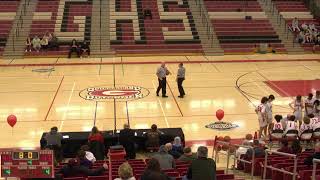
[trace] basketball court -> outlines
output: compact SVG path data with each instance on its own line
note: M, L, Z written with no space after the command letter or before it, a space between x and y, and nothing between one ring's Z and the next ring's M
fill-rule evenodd
M0 60L0 97L1 147L38 147L40 138L43 132L48 130L53 126L57 126L60 131L90 131L95 124L102 131L106 130L121 129L124 123L129 123L133 129L149 128L153 124L157 124L159 128L180 127L184 130L186 140L196 143L206 143L217 135L228 135L232 138L242 138L248 133L252 133L258 129L258 123L254 108L259 102L261 97L271 94L275 94L274 112L284 115L291 112L288 104L297 93L303 93L303 95L320 88L320 68L319 55L247 55L243 56L223 56L219 57L191 56L128 57L75 59L51 58ZM169 69L173 74L167 78L167 94L169 98L157 97L155 93L158 83L155 73L160 61L166 61ZM223 109L225 113L223 121L238 125L239 127L224 131L219 131L204 127L216 121L215 112L219 109ZM182 99L178 98L178 91L175 79L177 68L179 62L184 62L186 69L186 79L184 86L187 95ZM13 129L7 124L6 119L9 114L15 114L19 120ZM119 99L108 98L108 93L122 93L124 88L130 92ZM101 92L105 96L104 100L86 96L100 92L94 90L107 90ZM131 96L132 92L140 94Z

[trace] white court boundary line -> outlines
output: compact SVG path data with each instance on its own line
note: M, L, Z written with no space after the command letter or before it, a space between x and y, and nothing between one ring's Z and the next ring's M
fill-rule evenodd
M69 109L69 107L71 100L74 90L75 86L75 82L73 82L73 86L71 91L69 97L65 112L64 111L63 117L61 123L59 127L60 132L61 131L62 127L64 123L65 118L66 120L66 115Z

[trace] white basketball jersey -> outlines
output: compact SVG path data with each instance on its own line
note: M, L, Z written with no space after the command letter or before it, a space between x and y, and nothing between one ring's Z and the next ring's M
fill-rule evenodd
M313 118L310 119L312 124L312 129L314 130L320 128L320 119L317 117Z
M312 131L312 127L311 123L309 124L305 124L303 123L300 128L299 133L300 135L304 132L311 129Z
M297 130L297 123L293 121L287 121L286 124L286 132L290 130Z
M273 127L273 131L280 130L284 130L281 122L277 123L279 122L276 122Z
M261 104L257 106L256 110L258 115L258 119L261 120L263 119L263 114L265 114L266 110L266 108L264 104Z

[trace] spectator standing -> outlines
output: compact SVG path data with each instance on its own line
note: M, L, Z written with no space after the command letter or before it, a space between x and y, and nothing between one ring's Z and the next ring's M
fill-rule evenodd
M193 161L192 162L188 169L187 174L183 179L188 180L216 180L216 164L214 160L209 158L208 157L208 148L204 146L200 146L197 151L197 159Z
M157 125L155 124L154 124L151 126L151 130L146 133L146 147L149 148L158 148L160 145L160 134L163 134L157 129Z
M94 126L88 138L88 140L90 147L90 151L93 153L97 160L103 160L104 158L105 149L104 144L104 137L100 131L99 131L97 127Z
M193 153L192 152L190 147L186 147L183 149L183 153L178 159L179 161L188 162L190 162L196 159L196 155Z
M38 53L40 51L41 47L41 41L39 37L37 36L35 36L32 41L33 49L35 49Z
M161 169L171 169L175 167L175 162L173 156L168 153L168 150L166 146L162 145L161 147L160 145L159 152L154 155L153 158L158 160L160 164Z
M139 180L170 180L170 178L164 173L161 170L160 164L158 160L154 158L153 158L148 161L147 166L145 170L141 176L141 179Z
M121 145L125 148L126 154L126 158L129 159L135 159L136 155L134 140L135 138L135 131L129 128L131 127L127 124L124 124L124 129L120 131L119 136L119 140Z
M69 55L68 53L68 58L71 58L71 54L74 52L76 52L78 57L80 57L80 54L78 44L76 40L77 39L73 39L70 46Z
M62 152L62 144L61 144L63 139L62 135L58 132L58 128L56 127L52 127L50 130L50 132L46 134L44 138L46 141L46 147L53 150L54 152L55 159L59 162L63 159Z
M118 172L119 178L113 179L116 180L136 180L134 176L133 175L133 170L129 163L125 162L126 163L121 164L118 169Z

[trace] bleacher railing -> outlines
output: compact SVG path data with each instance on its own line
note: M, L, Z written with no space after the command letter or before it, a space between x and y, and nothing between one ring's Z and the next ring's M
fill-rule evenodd
M204 23L206 30L207 38L210 42L210 47L213 47L214 33L213 26L212 28L210 17L209 18L208 12L204 4L203 5L203 0L195 0L197 6L198 6L202 22L203 25Z
M292 180L295 180L297 175L297 161L298 163L297 155L291 154L275 151L269 150L265 150L265 157L263 171L263 180L267 179L266 178L266 176L267 168L273 170L281 172L285 174L293 175ZM291 158L295 159L294 160L294 165L293 172L288 171L278 168L276 168L272 166L268 165L268 156L269 152L271 154L275 154Z
M263 0L264 3L268 9L271 14L274 15L276 14L277 18L277 23L280 27L284 28L284 31L286 35L286 38L289 39L289 35L291 32L285 18L283 16L277 9L277 7L275 3L271 0ZM292 47L294 47L296 46L295 37L293 33L292 36L293 34Z
M15 42L19 36L21 31L23 28L24 21L23 20L23 16L27 15L26 14L27 8L29 6L30 2L30 0L21 0L24 2L21 2L23 7L22 8L20 11L20 14L16 23L16 24L13 36L12 37L12 47L14 52L16 49Z
M254 167L255 157L254 148L251 146L240 145L236 144L232 144L228 142L220 141L216 141L216 144L214 145L212 157L213 155L216 162L217 162L219 158L219 154L225 155L227 157L226 168L226 174L228 174L229 166L230 162L230 158L233 158L233 169L235 172L235 169L237 161L239 161L243 163L251 165L251 179L255 178L254 177ZM251 161L246 160L236 156L236 151L232 153L230 151L230 147L232 146L240 148L239 147L247 148L248 150L251 149L252 151ZM219 145L226 145L229 147L226 152L227 153L223 153L223 151L221 151L217 150L218 146Z
M316 176L317 164L320 163L320 160L318 159L313 159L313 165L312 176L312 180L316 180Z

